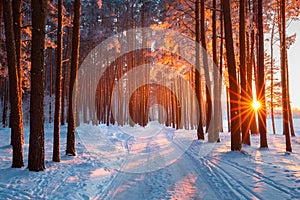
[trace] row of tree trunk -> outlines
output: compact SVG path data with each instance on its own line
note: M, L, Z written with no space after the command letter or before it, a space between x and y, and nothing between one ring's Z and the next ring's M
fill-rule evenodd
M229 78L230 119L231 139L231 150L241 150L241 143L250 145L250 140L249 133L256 133L255 123L256 119L254 111L251 108L251 102L253 101L252 90L252 74L254 38L255 31L252 29L251 38L251 49L250 53L246 54L246 46L249 50L249 44L244 37L250 35L245 32L245 11L247 1L243 0L240 0L240 12L239 35L239 43L240 47L239 51L240 65L240 86L237 76L237 69L235 60L234 47L232 35L231 12L231 2L228 0L223 0L223 9L225 29L225 36L227 63ZM256 0L253 4L254 13L257 13L257 17L254 17L254 21L257 22L257 66L254 70L256 77L256 93L257 99L260 103L261 107L258 111L258 130L260 134L260 146L263 148L267 148L266 114L265 75L265 57L264 46L263 1L261 0ZM286 150L290 152L292 151L290 137L289 125L293 128L292 121L291 111L289 112L290 103L289 102L287 72L286 44L285 15L285 1L281 0L280 2L281 20L280 30L281 51L281 73L282 95L283 121L283 131L286 137ZM246 65L246 55L248 56L250 61ZM271 102L272 115L273 117L273 106ZM242 141L240 137L240 130L242 133ZM274 119L272 116L273 124L273 130L274 128ZM271 90L271 99L273 94ZM294 135L293 130L291 135ZM271 82L271 88L273 83Z
M45 83L44 60L45 36L46 32L47 4L47 0L31 0L32 12L32 35L31 58L31 79L30 102L30 133L29 142L28 169L32 171L40 171L45 169L44 158L44 93ZM23 122L22 111L22 69L21 65L22 43L21 37L22 17L21 13L22 4L22 0L2 0L0 8L3 4L6 42L7 58L9 73L9 91L5 91L6 97L9 93L10 110L11 143L13 148L13 156L12 167L20 167L24 166L22 145L24 144ZM80 0L75 0L74 5L74 21L72 45L71 74L70 81L68 121L67 154L76 155L75 144L75 127L76 115L74 115L72 105L76 103L72 101L73 87L75 88L75 80L78 69L80 26L80 12L81 4ZM57 53L56 86L55 105L53 161L60 162L60 151L59 147L61 115L62 94L62 51L63 17L62 15L63 1L59 0L58 5ZM7 106L7 98L5 98L5 105L4 114L6 114ZM6 123L6 115L3 115L3 122ZM8 88L7 81L4 86Z
M251 6L247 6L247 0L240 0L239 20L239 72L236 64L231 17L231 0L222 0L221 8L223 13L220 17L221 25L221 39L223 36L223 25L224 25L226 56L226 65L229 76L229 98L231 141L231 150L240 150L242 143L250 145L250 133L261 133L261 147L268 148L266 129L266 112L264 50L263 4L262 0L254 1ZM44 160L44 94L45 82L44 61L45 55L44 51L46 30L47 0L32 0L32 32L31 65L30 116L30 130L28 168L33 171L40 171L45 169ZM9 94L10 110L11 143L13 147L13 167L20 167L24 166L22 145L24 144L22 109L22 69L21 65L22 45L21 31L22 27L22 0L2 0L4 15L7 56L7 60L9 72L9 84L5 84L5 95ZM221 90L214 90L213 95L208 92L212 90L211 84L201 85L200 68L200 56L204 66L209 65L207 56L205 22L205 3L201 0L195 0L196 68L195 73L189 78L194 81L197 100L200 104L197 126L198 139L204 139L204 115L206 119L206 132L210 126L218 127L212 131L221 131L221 121L218 121L211 116L212 113L221 113L221 103L217 96L221 97ZM192 119L187 115L189 105L179 105L179 101L176 97L183 99L185 94L174 94L161 86L149 85L137 89L130 98L129 112L134 121L144 125L148 122L149 110L152 105L157 104L163 105L167 111L165 115L160 108L159 116L163 119L166 114L165 124L177 126L187 119ZM71 65L68 94L68 125L66 154L76 156L75 139L75 130L78 117L76 98L76 78L78 70L80 38L80 23L81 1L75 0L72 36ZM98 116L98 120L103 119L107 124L114 123L111 105L112 101L111 96L115 80L134 67L136 60L139 65L147 63L143 57L147 53L144 49L139 52L131 52L114 63L115 67L108 70L109 76L105 76L108 80L101 80L107 84L104 88L99 87L98 114L93 110L84 109L84 117L89 112L93 121ZM68 81L63 74L63 55L63 0L58 0L58 16L55 95L54 134L53 161L60 162L60 123L64 123L63 111L64 105L64 96L61 83ZM281 68L283 120L284 133L286 137L286 150L291 151L290 133L293 129L289 100L285 19L285 1L281 0L280 6L281 20L280 32L281 50ZM216 26L217 14L217 1L213 0L212 28L213 32L213 61L218 67L217 48L217 30ZM255 72L257 98L263 106L258 112L258 130L257 130L255 111L250 107L253 100L252 84L253 72ZM247 15L247 7L252 8L253 12L257 14L253 21L257 23L257 33L254 27L250 32L246 32L245 25L245 19ZM220 44L219 72L222 73L223 53L223 38ZM211 82L208 70L204 70L204 76L206 84ZM122 116L125 111L119 101L118 114ZM6 113L8 98L4 98L4 113ZM87 99L81 99L81 103L90 101L87 105L95 103ZM183 84L179 81L175 88L180 90ZM157 96L151 97L150 91L156 91ZM210 138L209 141L216 141L220 138ZM186 106L185 109L178 109L179 106ZM219 82L214 76L213 83ZM256 44L256 60L254 49ZM3 122L7 121L3 114ZM142 23L145 17L141 15ZM134 22L133 11L131 17ZM123 64L126 59L126 68ZM192 108L195 102L191 102ZM206 105L202 106L203 101ZM201 92L205 91L205 95Z

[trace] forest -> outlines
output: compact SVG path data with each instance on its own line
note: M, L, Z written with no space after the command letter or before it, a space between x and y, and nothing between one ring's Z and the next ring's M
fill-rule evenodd
M106 162L112 169L113 156L118 155L117 159L125 157L130 164L124 167L119 171L134 172L147 171L142 164L136 167L134 163L138 160L141 164L147 156L141 148L151 149L151 155L164 148L169 149L159 153L169 160L176 160L185 155L197 152L198 145L206 148L212 145L229 145L228 151L245 154L252 145L258 144L258 151L282 150L287 155L292 155L294 145L300 144L297 135L298 125L293 114L298 112L291 107L290 80L290 73L289 50L298 41L297 34L286 30L295 22L299 21L300 13L300 2L296 0L56 0L0 0L0 120L1 162L9 163L12 168L25 168L31 171L46 171L58 162L62 168L73 164L65 161L81 158L84 154L82 148L99 155L111 148L108 161L100 156L96 160ZM104 196L97 196L96 198L126 198L121 196L110 196L109 192ZM285 193L300 197L299 187L294 191ZM284 145L272 146L278 136ZM168 166L168 161L153 168L162 168ZM6 148L11 149L9 153L1 154ZM102 147L102 141L111 144ZM160 163L159 158L154 156L154 160ZM119 142L124 150L119 150ZM167 135L161 139L162 132ZM269 136L272 142L270 150ZM166 147L166 140L170 146ZM167 196L158 196L163 199Z

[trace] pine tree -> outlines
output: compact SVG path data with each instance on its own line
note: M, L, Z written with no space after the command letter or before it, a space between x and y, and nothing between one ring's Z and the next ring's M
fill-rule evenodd
M69 97L68 118L68 122L67 143L66 154L75 156L76 154L75 140L76 114L76 78L78 70L79 55L80 37L80 20L81 4L81 0L75 0L74 3L74 13L73 26L72 45L71 66L71 71L69 89Z
M268 146L267 141L266 120L266 109L265 88L265 78L264 73L265 75L264 68L264 53L265 55L264 48L264 43L263 22L263 16L262 11L263 13L263 8L262 6L263 0L258 0L258 7L257 5L258 13L258 43L258 63L257 68L258 76L257 74L258 80L258 99L261 104L261 107L258 114L259 114L258 121L259 125L260 141L260 147L263 148L267 148Z
M287 89L286 70L286 30L285 23L286 25L285 12L285 0L281 0L280 2L281 20L281 33L282 33L280 42L281 41L282 42L280 51L281 55L281 75L282 95L282 99L283 119L283 134L285 135L286 141L286 151L291 152L292 152L292 148L291 144L289 127L288 122L288 105L287 99L288 101L287 94Z
M195 3L195 8L196 26L195 25L196 33L196 41L195 45L196 51L196 64L195 77L195 81L196 93L199 106L199 119L197 131L198 139L204 140L204 135L202 123L202 117L201 98L201 88L200 69L200 0L196 0Z
M21 35L22 17L21 13L22 5L22 1L20 0L14 0L12 1L13 13L14 35L15 41L16 55L16 59L18 72L18 76L19 80L18 83L20 88L21 102L21 108L22 106L22 73L21 57L22 51L22 40ZM24 144L24 136L23 132L21 136L22 144ZM23 127L23 117L21 123ZM22 113L22 108L21 111Z
M240 0L240 12L239 33L240 53L240 69L241 89L241 107L240 105L241 113L241 121L242 139L242 143L245 144L250 145L250 139L248 122L247 118L249 108L251 104L248 100L247 96L247 92L246 81L247 80L246 73L246 49L245 28L245 11L246 5L245 7L246 1L244 0Z
M206 26L205 21L206 23L205 14L205 0L200 0L200 18L201 46L202 55L204 71L206 84L206 107L207 105L206 112L206 132L208 131L210 124L210 123L212 116L212 101L210 91L211 91L210 84L210 79L208 69L208 63L206 39L206 35L205 26Z
M238 100L239 99L236 72L236 67L233 42L232 33L231 11L230 0L223 0L223 9L225 29L225 34L226 52L229 78L230 100L230 104L231 136L231 149L232 151L241 150L241 149L240 126Z
M44 57L45 31L47 11L47 0L31 0L32 12L32 37L31 60L31 80L30 103L30 131L29 148L28 163L28 167L30 171L42 171L45 169L44 160L44 90L45 86L44 81L45 76L44 71Z
M63 43L62 38L63 40L62 34L63 28L62 24L63 18L62 14L63 0L58 0L58 18L57 39L57 52L56 73L55 94L55 106L54 127L54 134L53 151L53 155L52 160L55 162L60 162L60 132L60 119L61 115L60 111L61 111L62 86L61 82L62 78L62 45Z
M16 48L15 44L13 26L12 4L12 0L4 0L3 9L4 7L4 16L5 30L6 42L7 56L9 75L9 92L10 98L9 96L11 108L10 117L11 132L12 138L13 154L12 167L20 168L20 167L24 166L23 157L22 141L23 131L22 109L21 98L21 94L19 85L19 81L17 63Z

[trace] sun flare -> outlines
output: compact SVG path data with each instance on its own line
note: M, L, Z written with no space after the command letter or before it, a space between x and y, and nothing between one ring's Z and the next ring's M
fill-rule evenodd
M260 102L255 100L255 101L252 102L252 108L256 111L260 109L261 107L261 103Z

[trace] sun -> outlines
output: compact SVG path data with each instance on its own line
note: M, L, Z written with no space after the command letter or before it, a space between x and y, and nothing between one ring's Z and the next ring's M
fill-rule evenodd
M260 109L261 107L261 103L260 102L255 100L255 101L252 102L252 108L256 111Z

